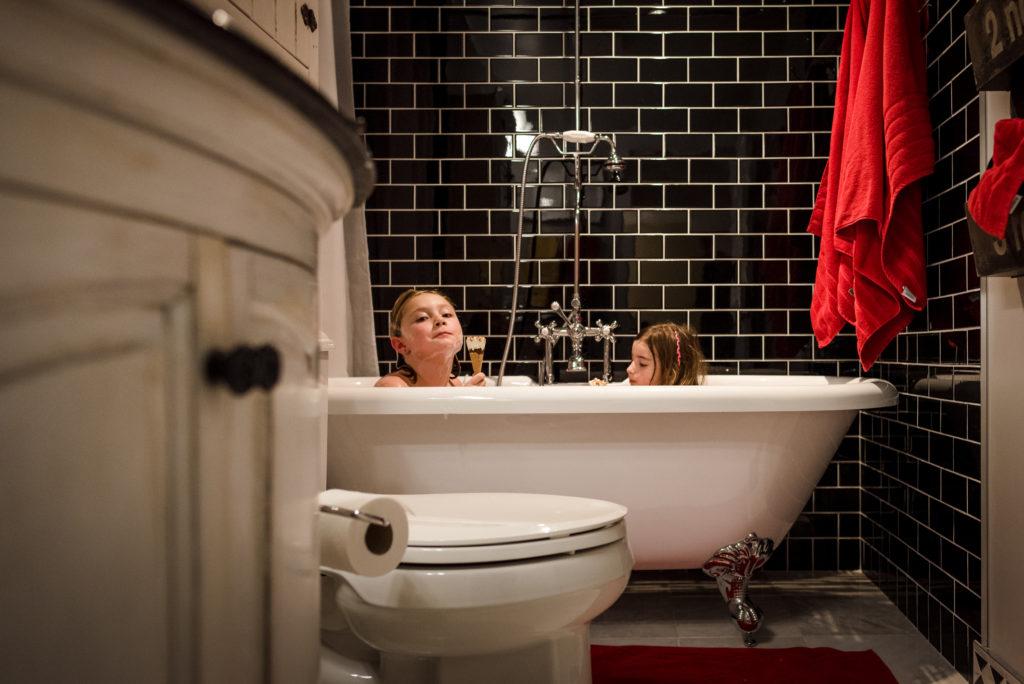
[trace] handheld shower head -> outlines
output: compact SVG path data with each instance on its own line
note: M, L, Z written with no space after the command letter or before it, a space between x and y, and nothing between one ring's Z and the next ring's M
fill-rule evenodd
M610 173L614 182L621 182L621 172L625 170L626 164L619 156L613 147L612 153L604 163L603 168L606 174Z

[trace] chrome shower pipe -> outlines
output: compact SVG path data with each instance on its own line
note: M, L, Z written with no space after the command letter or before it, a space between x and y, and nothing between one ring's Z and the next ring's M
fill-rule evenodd
M582 231L583 176L581 162L582 156L592 154L601 143L607 143L611 150L610 155L605 163L605 167L620 171L623 165L617 153L614 139L608 135L597 134L584 130L571 130L553 136L555 149L564 156L571 155L573 159L575 196L573 213L574 229L573 293L570 303L571 311L578 317L581 304L579 292L580 276L580 243ZM576 143L576 149L571 151L558 145L559 138L564 143ZM580 151L579 146L590 143L590 147L585 151Z
M575 126L577 130L581 129L580 115L581 109L580 104L581 100L580 55L580 0L574 0L574 7L574 102Z
M578 319L581 303L579 294L580 272L580 248L583 194L581 159L581 154L577 151L573 154L574 172L574 189L575 193L573 215L574 234L573 283L573 294L571 300L571 309Z
M501 386L511 343L517 308L521 254L521 246L527 171L534 147L540 139L551 139L558 153L564 156L572 154L574 165L574 181L576 194L574 213L574 275L571 320L578 322L580 318L579 275L579 248L581 232L582 177L581 168L581 156L590 154L603 142L609 145L611 153L605 163L605 168L613 172L617 181L624 165L617 153L614 138L605 135L595 134L581 128L580 25L580 0L574 0L574 117L575 129L556 134L538 133L531 142L525 155L520 193L516 236L514 242L514 272L513 293L509 324L496 384ZM580 146L589 144L591 148L581 153ZM571 151L566 149L568 143L575 144L575 149ZM558 141L562 141L563 146L559 146Z
M577 142L575 152L573 156L575 196L574 209L574 250L573 281L574 287L571 302L572 310L578 314L581 304L579 293L580 270L579 247L581 231L580 225L581 217L581 206L583 198L581 164L579 150L579 145L584 143ZM577 134L580 138L586 132L581 129L581 80L580 57L580 0L574 0L574 121L576 130L568 133ZM571 138L567 138L563 132L563 140L570 142L576 142Z

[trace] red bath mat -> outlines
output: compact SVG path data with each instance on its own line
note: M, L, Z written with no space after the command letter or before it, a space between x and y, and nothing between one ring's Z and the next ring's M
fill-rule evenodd
M873 650L843 651L824 647L762 648L707 648L652 646L615 646L591 645L593 684L899 684L896 679L878 655Z

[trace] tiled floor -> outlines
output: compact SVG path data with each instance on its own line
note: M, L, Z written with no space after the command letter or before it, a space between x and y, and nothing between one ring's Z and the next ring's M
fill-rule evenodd
M873 583L860 572L821 574L773 573L758 570L751 581L749 596L764 611L761 627L755 635L759 649L799 646L824 646L846 650L874 649L902 684L965 684L965 680L928 642ZM743 643L713 580L694 571L678 572L635 572L626 591L614 605L591 624L591 643L612 645L625 644L720 647L741 647Z

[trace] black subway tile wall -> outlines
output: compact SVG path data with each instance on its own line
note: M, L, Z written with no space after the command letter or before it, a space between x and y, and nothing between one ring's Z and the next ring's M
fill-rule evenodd
M574 289L575 164L546 140L533 147L520 214L524 158L536 133L583 129L613 137L625 165L619 180L601 166L611 150L603 142L583 158L579 287L585 323L617 321L612 370L623 378L633 336L642 326L668 319L688 323L698 331L713 372L859 375L855 339L849 326L828 348L818 349L808 319L818 245L806 229L828 150L837 69L848 0L676 0L660 4L626 0L584 0L579 11L579 102L575 80L574 7L559 0L352 0L354 98L378 167L379 182L366 208L381 373L393 368L394 354L387 342L387 313L397 294L408 287L441 288L456 302L466 334L487 335L485 372L496 374L509 327L515 337L505 373L537 376L544 349L534 341L535 323L553 321L552 301L568 306ZM970 0L931 0L927 46L929 83L941 174L928 180L925 210L931 300L925 313L889 347L869 375L884 377L901 389L900 407L859 416L801 516L768 565L778 570L865 569L957 666L979 627L978 398L967 389L979 372L977 286L961 211L969 183L976 182L978 106L964 45L962 16ZM522 223L519 307L510 327L516 232ZM601 374L601 344L584 345L590 377ZM568 349L561 343L555 348L556 368L564 367ZM936 454L939 446L952 448L950 459Z
M857 372L851 344L818 351L807 320L815 263L815 241L805 230L827 152L836 72L845 11L845 2L678 2L657 4L586 0L579 9L579 103L576 85L575 8L557 1L355 1L351 10L357 114L366 120L367 141L377 161L380 181L367 206L376 311L385 313L396 294L406 287L440 287L457 302L469 333L489 336L487 371L495 374L508 325L516 234L522 219L521 280L513 351L505 373L537 376L539 352L530 349L536 321L552 320L551 301L568 304L573 292L576 217L573 161L545 140L536 145L528 166L522 216L518 212L524 158L536 133L582 128L613 137L626 165L619 180L601 166L612 150L603 142L583 158L579 284L585 321L619 322L612 370L623 377L632 336L646 324L671 319L695 326L715 372ZM589 345L586 361L592 376L600 374L601 345ZM384 353L380 370L391 369L394 354ZM568 351L559 343L555 356L563 361Z
M965 223L964 202L980 176L979 102L964 33L964 14L974 5L973 0L929 0L925 41L928 87L936 153L935 173L924 182L923 204L929 304L868 374L889 380L901 391L899 405L890 410L866 412L861 415L863 568L940 652L970 680L971 645L981 634L981 586L980 287Z

